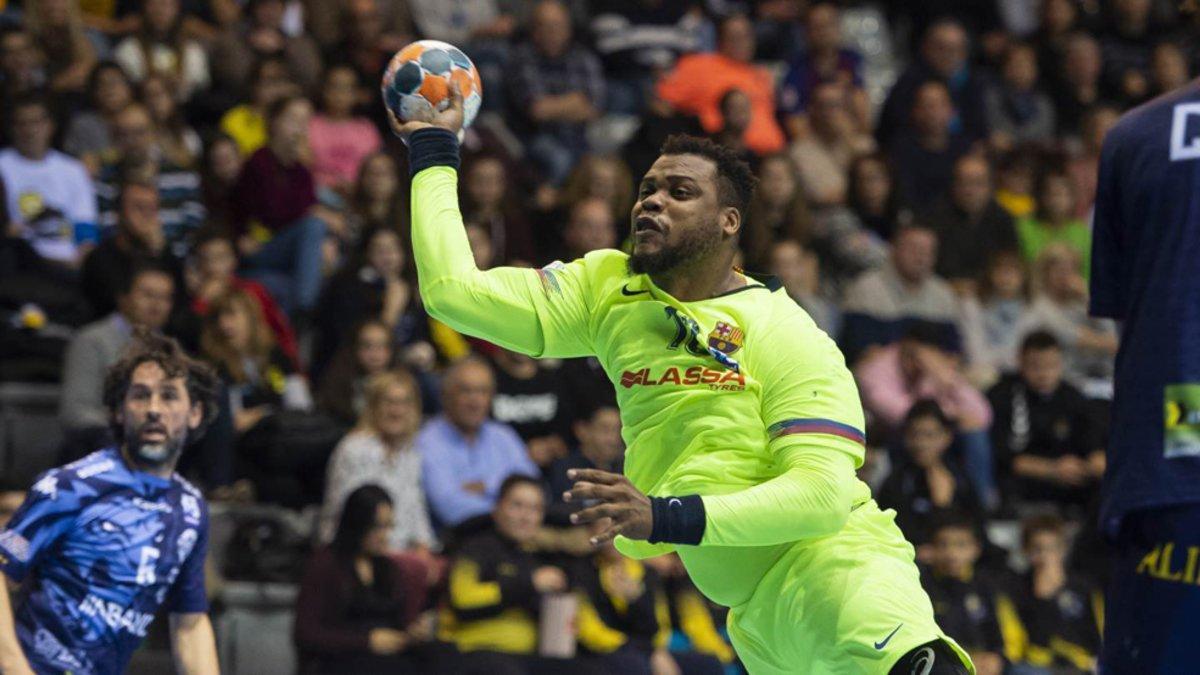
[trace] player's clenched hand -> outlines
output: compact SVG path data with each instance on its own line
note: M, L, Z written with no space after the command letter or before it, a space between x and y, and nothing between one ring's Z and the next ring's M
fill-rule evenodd
M448 130L455 134L459 133L463 127L464 118L462 93L457 83L452 82L449 91L449 104L447 108L439 111L436 109L431 120L423 121L418 120L402 121L388 108L387 112L391 129L407 144L410 134L421 128L438 127Z
M652 532L653 514L650 499L631 484L623 475L592 469L573 469L568 472L568 478L576 481L572 489L563 495L567 502L593 500L601 502L572 514L571 521L577 524L587 524L606 518L612 519L606 528L592 536L591 543L597 545L607 542L619 534L632 539L646 540Z

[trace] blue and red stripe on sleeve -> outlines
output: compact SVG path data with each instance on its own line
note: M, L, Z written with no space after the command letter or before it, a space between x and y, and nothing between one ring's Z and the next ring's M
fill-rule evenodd
M838 436L865 446L865 434L860 430L846 424L827 419L815 418L793 418L778 422L768 427L768 435L771 440L794 434L824 434Z

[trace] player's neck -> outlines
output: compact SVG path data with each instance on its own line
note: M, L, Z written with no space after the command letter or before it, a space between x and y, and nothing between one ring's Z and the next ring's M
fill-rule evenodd
M128 450L128 448L123 446L120 451L121 455L125 462L131 469L163 479L168 479L173 475L177 461L171 461L165 464L157 466L150 466L137 461Z
M654 284L682 303L709 299L747 285L746 278L732 267L732 256L723 256L718 260L705 259L693 265L684 265L664 273L650 275Z

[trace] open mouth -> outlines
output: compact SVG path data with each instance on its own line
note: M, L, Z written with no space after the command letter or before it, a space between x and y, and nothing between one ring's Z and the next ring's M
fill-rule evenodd
M657 234L661 235L665 232L662 226L653 216L643 215L636 218L634 225L634 235L640 235Z
M155 425L143 428L140 434L141 438L151 440L163 440L168 436L165 427Z

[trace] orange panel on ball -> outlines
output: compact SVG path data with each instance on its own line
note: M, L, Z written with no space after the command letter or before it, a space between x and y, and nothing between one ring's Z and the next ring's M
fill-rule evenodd
M444 77L428 74L427 73L418 91L418 93L435 106L448 96L449 84Z

